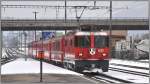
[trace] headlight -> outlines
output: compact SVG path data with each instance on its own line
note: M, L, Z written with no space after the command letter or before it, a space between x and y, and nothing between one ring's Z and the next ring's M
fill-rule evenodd
M106 53L102 53L102 56L107 56L107 54Z
M83 55L80 51L79 56L83 56Z
M103 53L104 51L104 49L99 49L98 52Z

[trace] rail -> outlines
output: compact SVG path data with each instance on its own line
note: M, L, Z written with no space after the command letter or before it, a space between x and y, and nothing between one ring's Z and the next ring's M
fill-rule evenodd
M7 56L5 56L2 58L1 59L1 64L3 65L10 62L15 60L17 57L8 49L5 50Z

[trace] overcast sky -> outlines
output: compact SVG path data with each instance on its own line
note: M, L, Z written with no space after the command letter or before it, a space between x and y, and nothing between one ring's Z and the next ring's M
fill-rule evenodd
M34 14L31 12L38 11L39 13L37 14L37 18L40 19L50 19L63 18L64 20L64 9L58 9L57 7L57 12L55 8L2 8L2 18L5 18L6 20L6 17L12 18L29 19L34 19ZM120 1L122 2L117 1L115 2L113 2L113 18L133 18L147 18L148 16L148 2L144 1L140 2L134 1ZM60 1L33 1L2 1L2 5L42 5L59 6L64 6L64 2ZM81 18L104 18L109 17L109 9L100 9L92 10L86 9L83 14ZM68 0L67 5L70 6L82 6L80 5L87 6L93 6L94 4L94 2L92 1L82 1L78 2L80 1L69 2ZM67 17L69 18L73 18L75 19L76 14L75 9L67 9ZM128 35L132 35L140 33L141 34L148 32L148 29L147 31L143 31L139 30L137 31L130 31L129 30ZM96 6L104 6L109 7L109 2L99 1L100 2L96 2ZM78 15L80 15L83 9L78 9Z
M47 18L64 18L64 9L58 9L58 7L56 11L56 8L2 8L2 18L6 17L21 18L30 18L34 19L34 14L31 12L36 11L38 11L39 12L37 16L37 18L41 19L44 18L44 19ZM116 1L114 2L113 3L113 17L134 17L143 18L148 17L148 3L145 1L141 2L133 1L124 1L118 2L120 1ZM5 5L41 5L58 6L64 6L64 2L60 1L54 1L56 2L48 1L14 1L3 1L2 4ZM93 10L85 9L85 10L81 18L89 17L102 18L109 17L109 9L97 9ZM72 2L68 1L67 4L69 6L82 6L80 5L87 6L93 6L94 4L94 2L92 1L81 1L83 2L76 1ZM72 18L76 16L76 14L75 9L67 9L67 16L68 18ZM109 7L109 2L99 1L100 2L96 2L96 6L104 6ZM78 15L80 15L83 9L78 9Z

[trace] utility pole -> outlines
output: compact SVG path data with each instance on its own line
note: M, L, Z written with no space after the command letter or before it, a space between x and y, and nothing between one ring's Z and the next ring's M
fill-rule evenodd
M41 50L42 54L42 55L40 59L40 82L43 82L43 76L42 78L43 74L43 63L42 62L44 53L43 48L43 35L41 33L42 37L42 52ZM41 31L43 32L43 28ZM39 54L39 53L38 52L38 54Z
M26 53L26 49L27 47L26 46L27 34L24 30L23 32L24 38L24 42L25 54L25 61L27 61L27 58L26 55L27 57Z
M66 19L67 21L67 10L66 5L67 7L67 1L65 0L65 22L67 27ZM67 31L68 30L65 30L65 36Z
M20 38L21 42L21 51L23 51L22 46L22 31L20 31L21 33L20 37L21 35L21 40Z
M35 18L34 18L36 22L37 17L37 13L39 13L35 11L34 13L33 11Z
M43 73L43 69L42 58L40 60L40 82L43 82L43 76L42 78ZM35 16L35 42L36 40L36 27L37 15L38 12L34 11L36 12L33 12ZM37 44L36 46L36 55L40 53L38 52L37 54ZM43 50L43 46L42 44L42 48ZM43 45L43 42L42 43Z
M36 26L37 14L39 12L34 11L36 12L32 12L34 13L35 24L35 28L34 35L35 33L34 38L35 40L33 41L36 41ZM36 55L37 53L37 48L36 50Z
M66 5L67 7L67 1L65 0L65 21L66 23L67 15L67 10Z
M112 0L110 0L110 5L109 12L110 10L110 14L109 18L110 16L109 27L109 50L110 48L109 53L109 57L111 57L112 53Z
M2 52L2 41L3 43L2 38L3 33L2 35L1 23L1 11L0 14L0 67L1 65ZM1 0L0 1L0 12L1 10L1 6L2 8L1 1ZM1 73L1 67L0 69L0 75ZM0 80L1 82L1 78L0 76Z
M149 15L148 19L149 17L149 47L150 45L150 0L149 1L149 6L148 11L149 9L148 13L149 12L148 16ZM149 59L150 57L150 46L149 48ZM150 79L149 77L149 81L150 83ZM149 63L150 63L150 62L149 61ZM150 68L150 65L149 66ZM150 74L150 71L149 72Z

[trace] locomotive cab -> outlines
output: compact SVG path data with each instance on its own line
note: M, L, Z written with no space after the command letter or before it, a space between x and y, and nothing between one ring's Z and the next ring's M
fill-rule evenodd
M108 49L109 42L109 38L107 34L108 33L102 32L79 32L75 34L75 57L76 61L75 63L77 70L80 69L81 71L84 70L89 70L95 68L101 68L103 72L107 72L108 70L109 62L108 58L109 60L109 47Z

